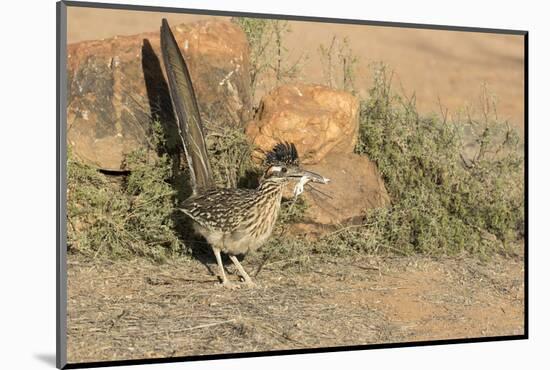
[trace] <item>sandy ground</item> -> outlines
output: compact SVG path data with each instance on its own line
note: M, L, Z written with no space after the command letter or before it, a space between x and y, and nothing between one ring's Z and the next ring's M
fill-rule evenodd
M355 255L347 258L311 257L301 263L295 260L268 261L254 278L260 287L232 291L222 288L211 271L215 271L214 261L202 264L196 260L181 260L158 266L141 260L126 262L90 262L69 255L68 274L68 361L74 362L150 358L236 352L243 352L380 343L392 343L439 339L483 337L524 334L524 282L523 256L499 257L486 263L470 258L433 259L413 257L380 257ZM262 264L256 259L244 261L244 268L255 273Z
M454 112L469 105L477 105L482 84L487 84L489 90L498 97L498 111L501 118L510 120L511 124L523 132L524 114L524 53L522 36L433 30L403 29L391 27L360 26L305 22L291 22L292 31L285 40L289 53L288 59L291 64L302 54L308 57L302 71L304 81L320 83L325 81L318 51L320 44L328 45L333 36L348 37L354 53L358 58L356 86L360 94L365 95L372 81L369 66L372 62L384 61L395 71L394 86L409 95L415 93L418 107L421 112L440 112L440 105ZM118 35L129 35L158 29L163 16L172 24L214 18L209 16L79 8L68 8L68 42L106 38Z

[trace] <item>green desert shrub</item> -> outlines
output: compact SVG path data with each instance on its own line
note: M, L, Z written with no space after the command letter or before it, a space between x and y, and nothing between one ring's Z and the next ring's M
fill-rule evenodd
M141 256L160 261L180 253L184 246L175 232L173 217L175 209L175 191L169 181L172 176L172 163L166 154L158 156L146 149L140 149L127 156L126 161L131 171L127 176L114 177L103 174L93 167L81 162L69 151L67 166L67 189L68 251L91 257L128 257Z
M249 141L242 127L237 127L229 125L215 124L211 122L205 122L207 130L206 141L210 160L215 181L218 186L230 188L239 187L250 187L255 185L254 181L260 174L252 160L253 145Z
M507 244L522 237L524 220L523 155L522 144L517 133L488 109L489 101L485 98L480 121L473 119L472 115L450 122L444 117L420 116L413 102L391 92L391 77L384 66L380 66L375 70L374 84L367 99L361 103L359 140L356 151L366 155L377 163L392 200L391 208L371 211L367 216L368 222L375 231L378 244L406 253L419 252L429 254L445 254L466 251L483 254L505 249Z

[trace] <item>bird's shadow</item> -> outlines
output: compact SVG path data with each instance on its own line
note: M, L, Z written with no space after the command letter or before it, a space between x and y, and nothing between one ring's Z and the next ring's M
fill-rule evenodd
M160 155L167 154L172 160L173 167L171 183L175 191L175 201L178 206L192 194L189 173L185 165L186 161L182 143L179 135L177 121L174 113L168 85L161 66L160 60L148 39L144 39L142 46L142 67L148 101L151 114L151 123L159 121L162 132L164 143L155 148ZM172 219L179 237L190 250L193 257L200 261L212 273L211 265L216 262L210 247L207 242L193 231L191 220L180 211L176 209L172 215Z

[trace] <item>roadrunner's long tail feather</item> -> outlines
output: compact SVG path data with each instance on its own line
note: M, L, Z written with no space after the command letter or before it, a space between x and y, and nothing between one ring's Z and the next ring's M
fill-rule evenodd
M163 19L161 29L161 47L164 65L168 79L169 88L172 101L177 120L179 133L182 140L190 171L193 193L197 194L200 189L206 189L214 186L212 173L205 142L203 128L193 87L186 64L166 19Z

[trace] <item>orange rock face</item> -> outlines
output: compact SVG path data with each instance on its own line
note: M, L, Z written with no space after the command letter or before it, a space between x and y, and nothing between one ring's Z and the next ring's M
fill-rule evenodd
M344 91L335 90L321 85L313 85L297 84L281 86L262 98L258 111L254 120L248 123L246 133L260 151L268 151L278 142L285 141L294 143L298 149L302 163L317 163L330 153L352 153L357 141L359 102L355 97ZM262 158L260 153L257 158Z
M331 226L362 222L366 210L374 208L387 207L390 203L390 198L376 165L365 156L351 153L334 153L329 155L316 165L304 166L309 170L316 172L330 179L330 183L323 185L313 185L325 194L321 194L310 189L303 193L308 205L304 219L304 223L296 225L293 229L294 234L310 234L310 236L318 236L331 230Z
M157 119L169 126L176 124L161 60L159 33L155 32L95 41L89 41L68 45L68 141L74 154L82 160L103 169L116 170L121 169L125 155L131 151L147 145L150 140L152 119ZM204 117L220 124L241 125L250 119L251 102L249 68L249 52L246 36L238 26L226 21L202 21L190 24L172 25L173 32L188 65L201 112ZM172 145L180 145L173 141Z

